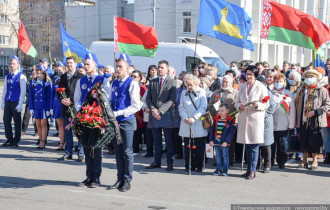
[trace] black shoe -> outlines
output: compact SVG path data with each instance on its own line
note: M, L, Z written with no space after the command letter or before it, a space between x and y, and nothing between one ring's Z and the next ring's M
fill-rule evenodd
M19 147L18 144L14 143L12 145L13 148L18 148Z
M109 150L108 154L110 155L114 155L115 154L113 150Z
M72 155L64 154L66 155L64 155L60 158L56 159L60 161L68 160L72 160Z
M168 163L167 166L166 170L169 171L173 171L173 163Z
M122 188L122 187L124 183L125 182L119 181L117 181L114 185L110 185L107 189L107 190L118 189Z
M270 172L270 168L264 168L263 173L269 173Z
M90 178L88 178L86 179L77 185L78 187L82 187L89 186L92 184L92 179Z
M58 137L59 135L58 131L57 133L53 134L53 137Z
M285 165L279 165L279 169L285 169Z
M147 154L143 157L153 157L153 154Z
M38 142L37 140L36 145L39 145L40 143L40 139L38 139Z
M183 157L183 155L181 154L176 154L174 157L174 159L182 159Z
M203 169L197 169L196 171L201 173L202 171L203 173Z
M315 171L317 168L317 166L311 166L309 169L313 171Z
M77 162L82 162L84 160L84 156L78 156Z
M5 142L5 143L0 146L5 147L13 146L13 143L11 143L8 141Z
M152 169L157 168L161 168L161 164L155 163L157 162L154 162L152 163L148 166L144 168L147 169Z
M100 182L99 178L95 178L92 183L91 182L90 188L98 188L100 184Z
M79 150L78 151L78 146L74 146L74 152L78 152Z
M301 160L301 157L297 156L296 155L295 160L299 160L297 161Z
M125 192L130 190L131 188L131 186L129 182L127 181L125 181L122 187L119 189L121 192Z

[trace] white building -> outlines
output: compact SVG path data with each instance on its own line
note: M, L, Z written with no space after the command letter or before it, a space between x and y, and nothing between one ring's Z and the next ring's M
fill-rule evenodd
M203 35L199 36L203 44L211 48L219 54L219 56L224 58L228 65L229 61L237 60L269 61L270 65L282 64L284 60L294 63L300 63L305 66L310 63L312 59L312 51L283 43L259 39L260 33L262 9L262 0L226 0L229 2L240 6L245 9L254 22L251 34L251 39L255 46L254 52L228 44L217 39ZM160 42L176 42L178 38L183 36L188 37L196 37L199 13L200 0L171 0L163 1L157 0L157 6L155 18L156 31ZM316 17L329 26L330 20L328 13L330 6L330 0L276 0L280 3L292 6ZM153 14L151 7L153 0L136 0L134 10L134 21L151 26L153 22ZM330 50L325 51L326 57L330 54ZM328 42L327 50L330 48L330 43Z
M19 13L18 11L19 7L18 0L0 0L0 77L4 77L4 70L8 71L9 61L11 56L16 55L18 46L18 41L17 34L19 27Z
M105 40L113 41L114 34L113 17L116 16L123 17L130 20L134 20L134 4L128 4L127 1L117 0L96 0L94 4L84 4L86 5L72 4L74 5L69 4L65 7L66 19L66 24L65 28L69 35L70 35L76 39L88 48L93 41Z

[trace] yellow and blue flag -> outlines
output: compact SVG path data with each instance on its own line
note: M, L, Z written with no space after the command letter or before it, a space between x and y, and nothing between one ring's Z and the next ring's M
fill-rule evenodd
M63 27L62 23L60 22L61 37L62 41L63 57L63 62L66 63L66 58L72 56L76 58L77 63L85 62L84 61L84 59L87 53L90 52L87 48L78 41L69 35L67 33Z
M221 40L227 43L254 51L254 46L250 39L249 35L252 28L253 21L248 15L244 9L236 5L227 2L223 0L201 0L199 16L198 28L198 32Z

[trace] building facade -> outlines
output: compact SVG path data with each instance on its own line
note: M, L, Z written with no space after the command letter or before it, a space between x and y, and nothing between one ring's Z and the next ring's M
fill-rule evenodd
M52 61L58 60L62 60L62 49L60 29L59 25L59 21L65 22L65 12L64 8L65 2L62 0L20 0L20 18L24 25L26 29L28 35L33 45L38 52L38 56L35 60L32 57L21 54L23 58L23 65L26 64L26 65L37 64L40 59L45 57Z
M8 71L9 62L11 55L16 55L18 46L18 42L17 33L19 29L19 0L0 0L0 78L4 77L4 73Z

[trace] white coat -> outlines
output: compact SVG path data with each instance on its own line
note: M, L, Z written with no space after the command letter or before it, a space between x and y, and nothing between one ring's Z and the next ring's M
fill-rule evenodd
M244 110L239 113L238 121L237 142L243 144L264 144L264 123L265 111L269 106L269 102L265 103L257 102L258 106L257 108L250 106L245 108ZM236 109L239 110L240 105L250 103L248 102L260 101L268 95L268 91L266 87L260 82L256 81L248 95L247 92L248 83L243 84L240 88L235 104Z

